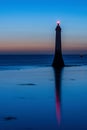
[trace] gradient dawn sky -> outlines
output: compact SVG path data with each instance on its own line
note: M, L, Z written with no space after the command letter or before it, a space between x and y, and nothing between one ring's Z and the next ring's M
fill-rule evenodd
M31 53L29 54L38 53L52 53L54 52L55 40L55 33L56 21L59 20L61 21L62 33L62 45L63 53L66 54L86 53L87 55L87 0L0 0L0 53Z

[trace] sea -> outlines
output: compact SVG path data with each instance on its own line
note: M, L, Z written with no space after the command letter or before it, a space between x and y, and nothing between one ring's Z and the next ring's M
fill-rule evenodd
M21 68L38 67L42 67L51 66L53 61L54 56L52 55L42 55L44 54L40 55L35 54L33 55L0 55L0 70L9 69L15 69L19 68L23 67ZM87 55L63 55L64 62L66 66L83 66L87 65Z
M65 63L65 67L59 70L55 69L51 66L53 61L54 56L52 55L0 55L0 130L87 130L87 55L63 55L64 63Z

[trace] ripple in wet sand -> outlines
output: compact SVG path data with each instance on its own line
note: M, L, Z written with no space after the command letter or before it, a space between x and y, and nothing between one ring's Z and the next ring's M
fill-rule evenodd
M7 117L6 117L3 119L7 121L12 120L17 120L17 118L16 117L9 116Z
M17 85L24 86L35 86L37 84L31 83L25 83L23 84L19 84Z

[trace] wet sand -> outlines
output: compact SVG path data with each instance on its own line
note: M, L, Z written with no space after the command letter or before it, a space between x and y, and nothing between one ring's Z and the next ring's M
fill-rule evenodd
M87 77L87 66L76 66L72 67L66 67L63 69L59 71L60 70L55 70L51 67L45 67L28 69L12 70L8 70L0 71L0 130L59 130L76 130L78 129L83 130L87 129Z

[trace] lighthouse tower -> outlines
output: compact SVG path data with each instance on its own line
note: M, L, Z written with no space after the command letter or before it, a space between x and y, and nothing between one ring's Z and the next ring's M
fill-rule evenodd
M64 62L62 56L61 43L61 30L60 23L58 20L57 25L57 26L55 30L56 30L56 39L55 43L56 41L55 45L56 43L55 48L55 53L53 62L52 66L55 68L60 68L64 67Z

